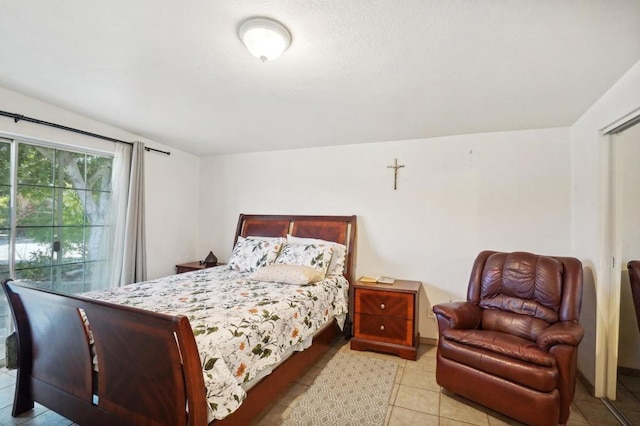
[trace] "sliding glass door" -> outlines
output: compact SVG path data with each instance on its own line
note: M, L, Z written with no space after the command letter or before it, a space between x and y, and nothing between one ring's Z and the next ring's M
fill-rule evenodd
M112 158L88 153L76 152L13 141L2 141L0 148L0 279L11 277L16 281L39 287L69 293L89 291L94 287L103 288L104 269L107 259L106 235L107 219L110 207ZM10 318L6 303L3 297L0 309L0 333L0 357L4 357L4 344ZM12 144L15 151L15 170L11 168ZM16 191L12 199L12 187Z

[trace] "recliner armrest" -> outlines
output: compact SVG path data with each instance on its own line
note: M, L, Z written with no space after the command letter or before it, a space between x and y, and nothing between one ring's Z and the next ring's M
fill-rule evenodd
M543 331L538 337L536 343L539 348L547 352L551 347L558 344L562 344L577 347L581 340L584 334L584 328L578 323L570 321L562 321L552 325Z
M448 328L459 329L474 329L478 327L482 316L481 314L481 310L476 304L469 302L452 302L435 305L432 309L438 320L440 332Z

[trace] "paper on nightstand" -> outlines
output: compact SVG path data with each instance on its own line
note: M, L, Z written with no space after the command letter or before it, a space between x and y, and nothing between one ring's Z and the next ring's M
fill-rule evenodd
M362 276L359 280L359 281L367 283L374 283L389 284L393 284L395 281L395 279L390 277L382 276L377 277L371 276Z

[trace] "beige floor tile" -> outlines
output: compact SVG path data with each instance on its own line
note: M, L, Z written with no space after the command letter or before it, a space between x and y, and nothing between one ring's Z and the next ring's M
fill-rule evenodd
M487 410L488 419L491 426L527 426L516 420L496 412L491 410Z
M488 414L489 424L491 426L527 426L513 419L506 417L497 417L489 415Z
M393 406L410 409L437 416L439 413L439 405L440 396L439 392L416 388L403 385L399 385L398 392Z
M575 401L575 404L586 419L588 419L589 424L594 425L609 426L607 425L618 426L620 423L599 399L593 398L591 401L585 400Z
M322 371L322 368L316 367L312 367L304 376L300 378L297 382L304 385L310 386Z
M280 404L274 404L265 415L258 419L254 419L251 424L259 426L278 426L282 425L289 416L292 410L291 407L284 406Z
M440 391L440 386L436 383L435 373L421 370L412 369L407 366L402 377L401 384L405 385L419 388L426 389L438 392Z
M399 384L401 382L405 368L401 367L398 367L396 373L395 383Z
M392 405L394 404L397 397L397 395L400 385L398 384L394 384L390 398L389 404Z
M391 415L393 407L392 405L389 405L387 408L384 425L388 425Z
M396 355L380 353L375 352L371 352L372 356L375 358L394 362L398 364L398 367L405 367L408 361Z
M277 403L283 405L290 407L294 407L310 386L303 385L298 383L294 383L290 388L283 398Z
M32 418L41 414L47 411L47 408L39 404L35 404L33 409L26 412L15 418L11 416L12 404L7 406L0 409L0 425L18 425L24 423L27 419Z
M29 419L23 423L21 423L21 426L69 426L73 424L73 422L52 411L48 410L39 415Z
M484 407L467 400L454 395L449 395L442 392L440 402L440 417L447 418L481 426L489 425L488 416Z
M445 417L440 417L440 421L439 425L442 426L469 426L473 424L469 423L468 423L452 419L444 418Z
M423 357L412 363L408 362L407 364L407 368L425 371L436 372L436 358L430 357Z
M574 404L572 404L572 405L568 422L570 423L579 424L587 424L588 422L578 407Z
M414 426L418 425L423 426L438 426L439 422L439 418L437 416L408 409L402 407L394 406L387 424L390 426Z

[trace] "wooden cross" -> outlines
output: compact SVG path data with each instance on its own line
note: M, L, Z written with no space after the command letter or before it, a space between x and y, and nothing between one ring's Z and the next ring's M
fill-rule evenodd
M406 166L404 165L398 165L398 163L397 159L398 158L394 159L394 165L390 165L386 167L394 169L394 188L392 189L396 190L397 188L397 182L398 170L399 168L403 168Z

